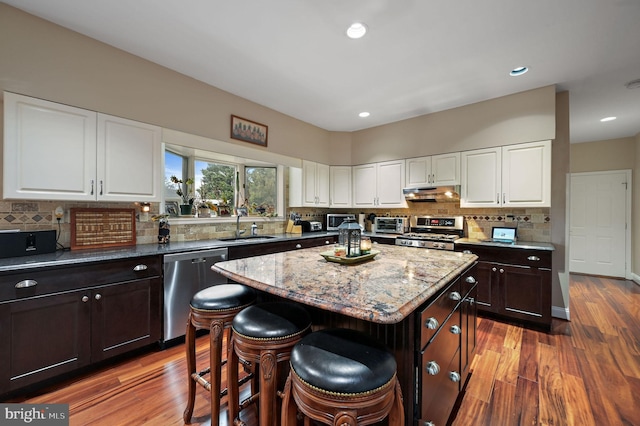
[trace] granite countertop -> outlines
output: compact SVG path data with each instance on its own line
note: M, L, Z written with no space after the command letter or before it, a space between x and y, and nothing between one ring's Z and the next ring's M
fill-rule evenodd
M514 243L509 243L497 242L486 240L473 239L467 238L462 238L455 241L455 244L465 244L483 246L501 247L505 248L522 249L526 249L545 250L552 251L556 248L550 243L541 242L523 241L517 241Z
M234 241L223 241L216 239L182 242L173 241L167 244L144 244L126 247L95 249L69 250L59 250L53 253L7 258L0 259L0 273L43 267L51 267L71 265L86 263L156 255L160 255L220 248L250 244L255 244L331 236L337 235L335 232L314 232L303 234L287 234L269 235L267 239L260 239L246 238ZM265 235L258 235L258 237L265 237Z
M457 252L376 244L373 249L381 251L374 259L353 265L345 265L327 261L320 255L327 247L316 247L216 263L211 269L233 280L274 295L322 309L373 322L387 324L398 323L453 279L474 263L476 255Z

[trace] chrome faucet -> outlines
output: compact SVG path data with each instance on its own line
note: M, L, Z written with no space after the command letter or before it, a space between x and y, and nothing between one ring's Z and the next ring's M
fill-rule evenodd
M237 216L236 225L235 237L238 238L244 233L247 231L245 230L241 230L239 229L240 217L241 216L239 212L238 212Z

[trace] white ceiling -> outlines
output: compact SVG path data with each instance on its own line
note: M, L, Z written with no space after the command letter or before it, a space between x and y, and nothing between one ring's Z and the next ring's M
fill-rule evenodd
M624 83L640 78L640 0L226 0L2 0L3 2L285 114L331 131L353 131L553 84L570 93L571 142L582 142L632 136L640 133L640 88L628 90ZM362 40L350 40L345 35L346 27L354 21L364 22L370 30ZM531 71L516 79L507 73L519 65L527 65ZM615 121L600 124L600 117L617 116ZM362 110L371 112L365 120L357 116Z

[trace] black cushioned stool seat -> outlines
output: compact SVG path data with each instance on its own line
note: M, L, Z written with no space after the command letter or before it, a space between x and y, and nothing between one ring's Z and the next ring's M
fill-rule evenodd
M198 292L192 297L186 333L186 349L188 376L188 402L183 417L185 423L190 423L195 403L195 384L198 383L210 392L211 416L211 426L219 425L221 386L221 367L227 362L222 360L222 351L224 330L231 328L231 322L238 313L256 301L256 291L249 287L238 284L222 284L209 287ZM208 329L210 333L210 363L208 368L196 373L195 348L195 337L197 329ZM203 377L210 373L209 382ZM228 342L230 333L227 333Z
M241 363L259 378L259 394L252 388L252 396L239 403L238 369L227 368L229 388L229 423L243 424L239 419L240 411L258 400L260 426L279 424L278 382L282 369L277 366L290 358L291 349L311 330L311 318L307 311L298 304L286 302L269 302L250 306L241 311L232 321L232 333L228 357L230 365Z
M284 425L295 425L297 410L311 419L332 425L365 425L378 422L389 416L389 425L404 425L404 410L400 386L396 375L397 367L395 359L386 347L365 334L358 331L347 329L327 329L312 333L303 338L292 350L290 364L291 370L285 386L282 413Z

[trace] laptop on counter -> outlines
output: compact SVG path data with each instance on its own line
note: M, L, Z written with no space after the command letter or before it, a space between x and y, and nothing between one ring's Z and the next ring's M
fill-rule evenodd
M509 243L514 244L517 238L517 228L505 227L492 227L492 235L490 241L492 242Z

